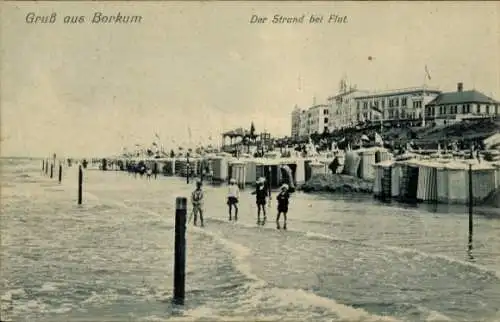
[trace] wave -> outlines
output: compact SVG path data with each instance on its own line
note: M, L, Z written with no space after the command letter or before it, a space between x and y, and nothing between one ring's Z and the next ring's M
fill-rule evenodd
M341 319L345 319L363 321L398 321L394 318L373 315L361 309L341 304L332 299L320 296L308 291L301 289L289 289L274 287L270 286L266 281L260 278L252 272L250 258L252 251L248 248L223 237L215 232L202 228L191 226L190 229L197 233L212 237L213 238L231 252L234 262L235 268L251 281L245 285L248 293L252 294L252 302L266 295L272 294L274 298L278 300L277 305L289 303L291 301L297 305L304 305L308 307L321 307L329 310ZM105 200L108 203L142 212L158 217L163 217L157 212L137 206L131 206L119 201L113 200ZM203 309L199 307L186 313L190 316L188 320L195 318L207 318L207 310L214 311L211 309ZM216 320L235 320L248 319L248 316L239 317L239 316L228 317L228 316L211 315L210 317ZM100 295L94 294L84 302L88 303L102 300ZM265 317L259 317L259 320L275 320L280 318L280 316L272 317L267 316ZM168 321L182 321L187 319L185 317L167 318ZM141 320L145 321L149 320L153 321L157 319L162 320L162 318L152 316ZM220 221L217 219L210 219L210 221ZM255 226L247 225L250 228ZM198 317L198 313L202 313Z
M450 263L458 264L474 268L485 273L492 274L496 278L500 280L500 272L481 265L470 262L460 260L455 258L440 254L433 254L424 252L417 249L400 247L398 246L392 246L380 244L358 242L347 239L343 239L319 233L313 232L305 232L306 236L313 238L316 238L334 241L339 241L372 248L374 247L391 251L402 255L409 254L413 254L428 258L431 258L444 260ZM301 232L303 231L296 230L294 231Z
M215 232L209 231L203 228L193 227L194 231L207 235L215 239L229 249L235 259L236 268L249 279L254 282L248 285L250 291L258 293L252 297L259 298L262 294L271 295L282 303L287 303L300 304L309 307L322 307L330 310L340 318L345 319L361 321L397 321L396 318L373 315L361 309L341 304L332 299L320 296L308 291L301 289L295 289L272 287L264 280L260 278L252 272L251 265L249 258L252 253L250 249L242 245L225 238ZM206 312L203 312L203 316L206 316ZM223 320L226 320L226 315Z

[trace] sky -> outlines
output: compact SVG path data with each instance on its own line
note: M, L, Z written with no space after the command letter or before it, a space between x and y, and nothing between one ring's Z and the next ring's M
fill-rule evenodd
M426 85L444 91L454 91L458 82L464 82L464 89L476 89L500 101L500 2L243 2L40 2L34 2L2 2L0 22L0 119L1 131L0 154L4 156L48 156L54 153L70 156L107 156L122 152L122 147L133 148L135 144L150 144L158 134L166 150L179 145L218 143L222 132L239 127L249 128L253 120L257 132L266 130L277 136L290 135L290 114L295 105L306 108L315 102L323 103L338 91L340 78L345 76L360 89L381 90L424 85L426 64L431 75ZM275 14L290 16L331 15L347 16L347 23L341 24L250 24L252 14L272 19ZM88 23L96 11L107 15L141 15L143 20L138 24L96 24ZM26 24L26 15L31 12L41 15L58 14L54 24ZM64 16L85 16L87 20L84 24L63 24Z

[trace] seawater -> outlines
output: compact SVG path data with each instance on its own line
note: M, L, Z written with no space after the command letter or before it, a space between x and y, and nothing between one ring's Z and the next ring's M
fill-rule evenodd
M186 304L182 308L171 304L172 289L174 204L176 196L188 196L193 187L180 178L159 177L150 181L119 172L85 171L83 205L77 206L77 167L64 168L62 184L41 173L41 160L2 159L1 164L1 276L2 320L25 321L387 321L500 321L500 214L495 209L477 209L475 213L473 247L468 249L468 216L465 207L433 208L381 204L366 196L292 194L287 231L277 230L274 224L276 202L272 200L266 226L257 226L255 203L249 189L242 191L238 223L228 221L225 200L226 187L206 187L206 228L189 226L187 232Z

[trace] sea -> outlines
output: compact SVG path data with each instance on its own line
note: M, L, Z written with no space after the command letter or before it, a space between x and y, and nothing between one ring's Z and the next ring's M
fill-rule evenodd
M52 179L42 172L42 160L5 158L1 162L1 238L0 271L1 321L367 321L500 321L500 214L498 209L474 208L473 243L468 247L468 209L464 206L408 205L378 202L368 195L308 194L297 192L291 196L287 230L278 230L275 225L276 203L274 199L268 208L268 220L265 226L257 226L255 201L250 188L242 190L238 222L229 221L226 202L226 187L205 186L205 227L187 226L186 298L183 306L172 304L173 278L175 197L189 196L195 185L184 178L162 176L149 180L117 171L84 170L83 205L77 205L77 167L63 167L61 184L57 179L57 167Z

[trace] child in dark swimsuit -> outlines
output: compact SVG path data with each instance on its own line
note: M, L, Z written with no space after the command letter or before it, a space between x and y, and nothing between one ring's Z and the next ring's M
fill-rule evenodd
M286 230L287 228L287 215L289 202L289 198L290 196L288 190L288 186L289 185L286 184L282 185L281 190L277 197L278 204L277 211L278 211L276 220L277 228L278 229L280 229L280 224L279 222L280 216L282 213L284 218L284 222L283 229Z
M257 222L258 226L260 224L264 225L266 220L266 209L265 211L266 200L268 192L266 188L265 187L265 179L263 178L259 178L256 189L252 194L256 195L256 202L258 210L257 217ZM260 220L260 219L261 209L263 213L263 221Z
M193 191L191 197L192 204L193 208L194 222L195 227L197 224L198 215L199 213L201 223L201 227L204 227L203 208L203 204L204 194L202 188L202 183L199 179L196 182L196 190Z

